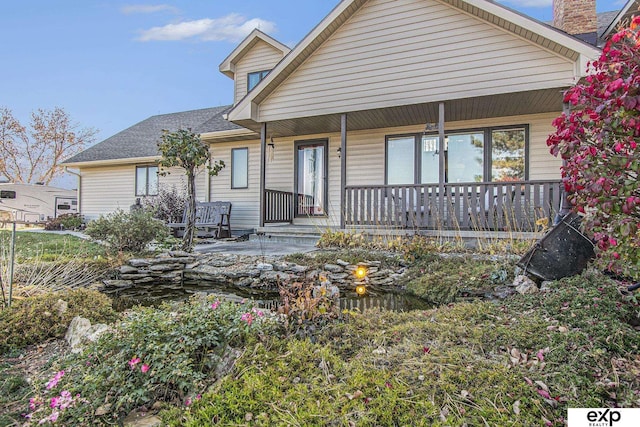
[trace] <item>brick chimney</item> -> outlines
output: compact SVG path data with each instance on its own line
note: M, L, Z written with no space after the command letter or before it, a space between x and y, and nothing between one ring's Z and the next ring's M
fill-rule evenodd
M596 0L553 0L553 26L570 34L574 35L578 34L593 33L597 32L596 4Z

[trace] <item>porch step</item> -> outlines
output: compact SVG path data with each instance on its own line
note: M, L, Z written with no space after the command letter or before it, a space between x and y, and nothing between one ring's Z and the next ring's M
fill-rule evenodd
M259 242L259 241L280 243L303 244L315 245L320 237L320 233L314 228L304 228L296 229L292 227L266 227L262 228L259 228L256 233L250 235L248 240Z

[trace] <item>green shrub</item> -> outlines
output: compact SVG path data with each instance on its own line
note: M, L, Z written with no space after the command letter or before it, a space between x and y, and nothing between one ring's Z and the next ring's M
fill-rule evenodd
M129 214L119 209L114 212L90 222L85 230L86 234L95 239L105 241L115 250L120 252L124 251L141 252L146 248L148 244L155 240L161 240L167 237L169 233L165 224L161 221L153 218L152 212L141 210L135 210Z
M50 219L46 222L45 226L45 230L75 230L80 229L83 223L83 219L81 215L77 213L70 214L65 214L61 215L56 218Z
M72 319L77 316L87 317L91 322L105 323L114 321L118 316L112 308L110 299L99 292L85 289L76 289L68 291L51 293L15 300L11 308L6 308L0 311L0 352L4 352L14 349L18 349L28 345L40 343L52 338L63 338ZM67 309L62 311L60 300L67 302Z
M183 303L164 304L156 308L138 307L128 312L124 319L92 345L87 346L83 355L72 356L62 361L56 385L37 394L39 402L48 402L51 396L67 391L79 403L59 411L59 422L64 425L112 425L134 408L159 402L168 402L181 406L207 389L219 376L217 369L222 362L230 365L234 359L232 348L241 347L261 334L274 335L279 326L274 316L245 304L221 302L213 296L206 299L197 297ZM33 420L45 419L51 415L52 408L43 403L31 414ZM95 411L101 407L104 415L96 416Z

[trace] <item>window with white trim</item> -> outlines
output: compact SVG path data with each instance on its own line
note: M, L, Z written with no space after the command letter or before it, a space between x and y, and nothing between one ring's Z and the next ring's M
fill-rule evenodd
M248 148L235 148L231 150L231 189L244 189L248 188Z
M153 196L158 195L158 166L136 166L136 172L135 195L138 196Z

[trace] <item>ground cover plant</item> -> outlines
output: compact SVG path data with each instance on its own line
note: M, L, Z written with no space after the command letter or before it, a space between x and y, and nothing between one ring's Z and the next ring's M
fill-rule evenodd
M111 425L118 422L131 410L146 405L147 409L156 402L172 403L181 406L199 397L224 371L224 364L232 360L237 350L260 336L274 333L277 323L272 316L250 305L228 303L215 298L195 297L187 302L162 305L156 308L140 307L131 310L93 345L88 345L82 354L61 359L54 366L54 371L47 380L36 385L34 395L30 400L27 418L35 423L48 422L66 425Z
M289 256L287 260L319 268L340 258L348 262L377 261L390 268L405 266L407 282L415 281L413 291L441 303L438 308L400 313L373 310L336 312L329 294L315 291L307 282L280 291L290 304L274 315L249 305L227 303L214 297L126 311L98 343L86 347L82 355L70 356L55 353L27 371L18 369L21 360L29 360L55 346L48 336L34 339L36 347L11 346L0 359L0 411L6 424L93 425L117 424L132 410L157 412L168 426L231 425L372 426L383 425L564 425L567 407L636 407L640 405L640 343L637 327L640 323L638 298L623 292L624 286L593 269L573 278L550 283L547 291L529 295L513 295L502 301L458 300L459 291L510 282L514 264L505 257L440 255L414 249L412 262L397 253L348 250ZM51 305L32 305L30 311L37 325L23 327L36 330L55 317L57 297L47 297ZM456 301L435 298L448 295L455 288Z
M227 376L192 406L165 411L163 418L170 425L195 426L216 423L223 425L303 425L307 426L396 425L564 425L567 407L639 406L640 402L640 339L628 321L638 315L637 300L620 294L615 283L598 273L590 272L573 278L553 283L547 293L515 297L500 303L486 302L458 303L431 310L406 313L376 312L349 315L347 321L333 323L315 335L316 342L297 339L281 340L277 337L251 346L237 361L233 375Z
M38 294L34 296L15 300L11 307L0 310L0 353L18 350L26 346L41 343L47 340L64 337L70 322L76 316L83 316L93 322L108 323L114 321L117 316L111 305L111 300L103 294L96 291L84 289L76 289L68 291Z

